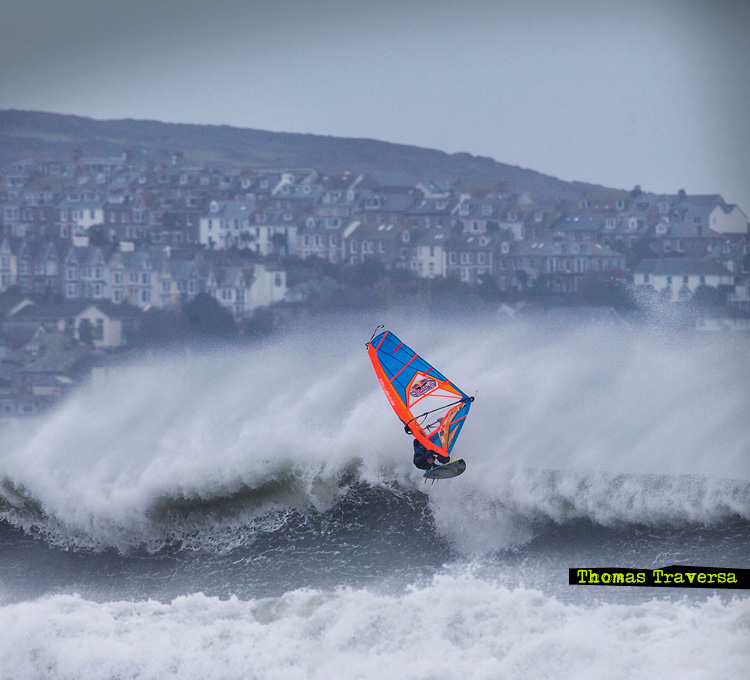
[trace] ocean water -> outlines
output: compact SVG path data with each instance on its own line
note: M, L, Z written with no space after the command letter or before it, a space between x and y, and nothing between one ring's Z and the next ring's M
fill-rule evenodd
M680 678L747 679L750 665L750 592L741 590L569 586L569 567L657 568L674 564L750 569L750 342L747 337L683 335L656 329L488 320L450 324L391 317L327 320L248 349L151 358L99 374L42 419L0 426L0 678L140 679L445 678ZM411 443L384 398L364 350L373 327L382 321L477 399L453 454L467 459L468 471L458 479L426 484L411 463Z

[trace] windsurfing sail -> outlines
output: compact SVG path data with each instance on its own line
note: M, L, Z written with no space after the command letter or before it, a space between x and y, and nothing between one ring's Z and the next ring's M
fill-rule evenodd
M388 329L367 342L367 351L381 385L392 407L407 431L415 436L426 448L442 455L450 455L468 415L471 404L474 400L443 375L434 367L405 344Z

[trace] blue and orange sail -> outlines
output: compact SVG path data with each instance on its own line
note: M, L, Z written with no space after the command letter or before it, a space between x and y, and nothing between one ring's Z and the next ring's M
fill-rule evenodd
M449 456L468 415L473 398L466 394L391 332L387 330L372 338L367 345L367 351L381 385L392 407L408 432L414 435L426 448L440 454Z

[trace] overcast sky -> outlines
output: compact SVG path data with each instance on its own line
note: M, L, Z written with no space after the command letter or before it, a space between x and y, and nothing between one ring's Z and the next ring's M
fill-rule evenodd
M485 156L559 177L630 189L636 184L654 192L720 193L750 214L750 3L746 0L401 0L364 3L360 0L126 0L0 0L0 107L75 114L101 119L135 118L376 139Z

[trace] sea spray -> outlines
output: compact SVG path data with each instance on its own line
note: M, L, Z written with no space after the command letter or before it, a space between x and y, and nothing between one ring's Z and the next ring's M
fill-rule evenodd
M536 322L431 325L421 322L392 324L408 342L478 397L454 454L468 460L468 472L459 479L425 486L410 462L410 441L390 410L371 371L363 346L371 331L347 324L309 329L251 349L132 364L80 388L51 413L29 423L0 431L0 511L6 520L62 545L130 549L145 546L155 550L186 535L198 546L202 533L229 528L276 526L286 511L325 512L355 483L427 493L440 531L462 551L502 549L530 539L540 521L564 522L582 518L601 523L684 522L710 523L750 515L746 483L750 480L750 426L747 421L749 367L747 338L678 336L645 329L590 325L554 329Z

